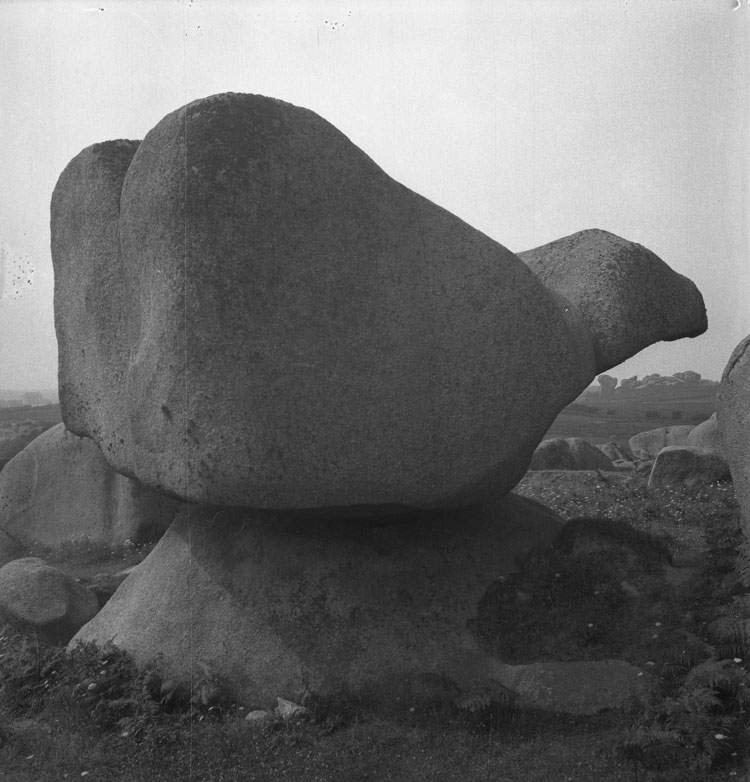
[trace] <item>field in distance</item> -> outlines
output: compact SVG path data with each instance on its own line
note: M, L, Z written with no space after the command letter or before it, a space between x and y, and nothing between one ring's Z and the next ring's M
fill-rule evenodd
M561 437L580 437L594 444L601 444L611 441L626 443L630 437L640 432L666 426L690 425L694 426L710 417L716 411L716 396L719 384L703 381L669 386L653 386L642 388L617 388L613 395L588 394L579 398L561 411L546 434L545 439Z

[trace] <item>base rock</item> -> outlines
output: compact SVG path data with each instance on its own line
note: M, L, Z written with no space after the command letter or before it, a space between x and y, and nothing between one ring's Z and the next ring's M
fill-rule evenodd
M535 502L511 495L490 506L449 512L424 512L378 519L321 519L315 526L299 515L189 505L184 509L150 555L124 583L93 621L83 627L72 641L114 642L143 664L161 655L166 675L181 680L197 676L208 665L225 683L229 695L241 703L257 707L273 703L278 695L294 699L307 689L317 694L354 693L381 699L407 697L419 690L424 676L444 675L461 685L488 677L492 660L483 652L467 627L490 584L512 571L531 548L555 540L563 522L554 512Z

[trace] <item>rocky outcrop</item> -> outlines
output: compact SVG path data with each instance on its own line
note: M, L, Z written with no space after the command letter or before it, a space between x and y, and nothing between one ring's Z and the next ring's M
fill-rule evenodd
M706 328L703 301L694 286L645 249L602 231L588 231L518 256L444 210L392 180L340 132L312 112L261 96L226 94L197 101L165 117L141 142L108 142L85 149L64 169L52 199L52 250L56 280L56 324L60 353L60 392L65 424L74 433L93 437L116 470L160 491L201 503L294 509L363 506L459 506L506 493L523 474L535 447L559 410L578 395L592 378L656 340L696 335Z
M111 545L121 544L125 541L142 542L158 538L172 521L179 503L170 498L147 489L135 481L115 473L93 441L73 435L59 424L40 435L10 461L0 473L0 530L15 546L16 555L33 546L57 548L63 545L83 542ZM0 557L4 549L0 538Z
M41 559L32 557L14 560L0 568L0 617L21 632L36 635L48 643L66 643L84 625L94 617L99 609L99 602L94 594L77 583L74 579L58 570L45 564Z
M187 679L201 661L224 679L239 703L258 705L275 702L277 696L295 698L306 686L315 693L357 692L383 698L408 695L425 675L444 674L461 685L489 677L491 662L467 627L489 585L516 568L516 562L535 545L552 542L563 525L559 516L535 502L510 495L494 506L445 512L417 512L406 517L361 520L321 518L315 525L304 515L215 508L186 508L146 560L131 574L92 622L83 627L73 641L112 641L144 663L160 653L171 677Z
M628 445L634 457L639 460L647 460L654 459L663 448L670 446L677 446L686 445L688 437L694 427L686 425L684 426L662 427L640 433L630 438Z
M581 438L555 438L544 441L535 449L530 466L530 470L589 470L594 469L611 470L615 469L612 462L601 450Z
M750 537L750 336L747 336L734 350L723 373L717 399L718 422L722 441L730 467L735 492L741 508L743 527L746 537Z
M724 456L725 453L716 412L710 418L694 427L687 437L686 445L714 452Z
M653 465L648 481L648 488L660 488L678 486L691 486L725 480L730 477L729 466L725 458L716 452L688 446L667 446L660 451Z

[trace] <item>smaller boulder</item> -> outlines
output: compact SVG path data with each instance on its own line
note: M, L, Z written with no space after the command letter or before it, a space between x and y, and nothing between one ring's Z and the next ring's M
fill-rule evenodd
M628 445L634 456L637 460L653 460L664 447L686 445L688 436L692 431L694 427L686 425L684 426L663 427L639 433L630 438Z
M714 413L710 418L694 427L688 436L686 444L690 446L714 452L725 457L725 453L722 438L717 418L717 413Z
M530 466L530 470L587 470L598 469L610 471L615 470L612 462L602 451L585 440L580 438L556 438L544 441L538 445L534 452Z
M604 374L602 374L597 378L601 388L600 394L604 397L610 397L614 396L618 380L617 378Z
M730 475L729 467L726 459L718 453L689 446L668 446L660 451L652 467L648 482L648 488L662 488L678 486L691 486L701 484L706 484L729 479Z
M244 718L244 722L251 727L265 727L273 718L272 712L265 710L253 710L248 712Z
M32 557L15 560L0 568L0 617L22 633L34 634L51 644L63 644L68 642L78 630L95 616L99 609L99 602L95 595L66 574L46 564L39 558Z
M116 574L106 573L100 573L95 575L85 583L86 588L94 594L98 601L100 608L104 606L116 591L129 573L121 572Z
M653 678L635 666L622 660L603 660L599 661L543 662L519 665L496 663L491 673L491 678L518 695L515 705L570 714L595 714L602 711L627 707L634 696L645 693L653 682Z
M16 548L27 551L39 546L51 549L84 542L113 546L121 545L128 540L140 542L158 539L172 521L180 503L151 490L113 470L98 447L92 440L71 434L61 423L44 432L7 463L0 475L0 532L16 544ZM0 537L0 563L11 558L12 552Z

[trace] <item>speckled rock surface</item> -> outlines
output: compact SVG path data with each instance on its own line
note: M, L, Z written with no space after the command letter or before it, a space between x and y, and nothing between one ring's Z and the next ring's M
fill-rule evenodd
M702 297L696 286L687 278L672 271L668 265L646 248L605 231L595 229L582 231L518 255L548 288L556 292L586 325L592 337L598 372L603 372L657 341L699 335L707 329L706 313Z
M597 469L614 470L613 462L599 449L582 438L553 438L542 442L535 449L529 469L534 470L593 470Z
M158 539L174 518L179 502L154 492L115 472L92 440L73 435L59 423L35 439L10 461L0 473L0 531L15 543L17 555L30 546L40 545L51 548L87 541L94 544L118 545L129 539L135 542ZM3 550L3 539L0 535L0 556Z
M164 118L141 143L120 141L91 146L74 158L60 177L52 199L52 252L56 276L55 307L60 356L60 391L64 420L70 430L95 439L114 468L152 487L196 502L269 508L314 508L386 505L423 507L461 505L507 492L525 472L533 450L559 410L576 396L606 364L618 363L628 350L618 343L613 353L570 306L510 251L438 206L395 182L337 129L310 111L261 96L226 94L196 101ZM651 340L698 332L703 322L702 302L686 293L686 282L656 259L647 253L637 264L655 267L641 294L648 300L656 278L659 297L680 300L679 314L639 304L629 318L619 308L606 333L636 330L632 353ZM659 325L640 329L647 312Z
M66 574L46 564L39 558L31 557L12 561L0 568L0 618L6 621L21 632L38 635L48 643L66 643L87 622L93 618L99 609L99 603L95 595Z
M689 446L669 446L662 449L656 457L648 481L648 488L659 488L673 486L705 484L728 479L730 475L729 466L726 459L718 453Z
M681 446L687 444L687 440L694 427L687 425L682 426L662 427L639 433L630 438L628 445L632 453L637 460L647 460L654 459L663 448L670 446Z
M723 373L717 397L717 417L723 443L730 468L736 495L740 504L745 535L750 537L750 336L740 342L733 352Z
M444 674L458 682L488 675L490 662L467 627L489 585L512 570L533 546L552 542L563 526L559 516L535 502L511 495L489 507L451 511L431 511L354 523L349 519L321 519L314 525L304 516L245 510L195 507L183 512L146 560L132 573L93 621L87 624L72 641L111 641L132 653L141 664L161 653L170 677L187 678L200 661L225 679L240 703L257 706L272 704L278 695L294 700L305 687L319 694L348 691L394 698L415 693L424 677Z

